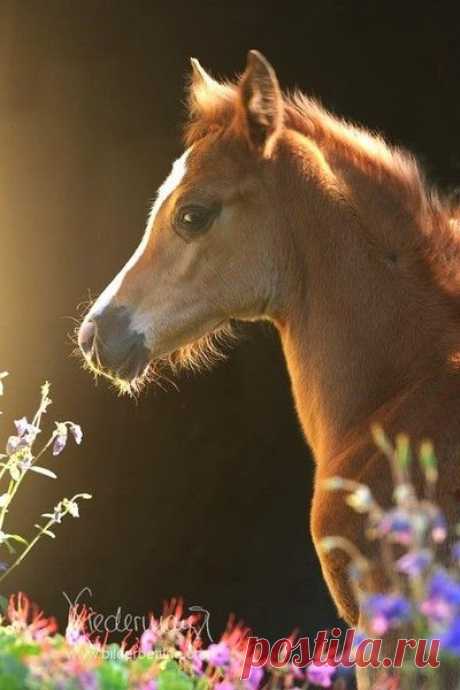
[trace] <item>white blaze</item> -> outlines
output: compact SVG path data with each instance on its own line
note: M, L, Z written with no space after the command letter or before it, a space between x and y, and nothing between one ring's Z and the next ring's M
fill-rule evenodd
M186 162L191 150L191 146L184 154L173 163L171 172L159 189L155 201L152 206L145 231L141 241L134 253L122 269L100 295L92 307L87 317L87 320L99 315L110 303L114 298L120 288L124 278L128 271L133 268L142 255L148 243L156 215L163 204L166 200L179 185L187 172Z

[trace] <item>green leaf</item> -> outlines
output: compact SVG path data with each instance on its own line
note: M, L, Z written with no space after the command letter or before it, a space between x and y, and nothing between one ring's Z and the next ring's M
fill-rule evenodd
M419 459L421 467L425 474L427 480L434 483L438 477L438 464L433 445L430 440L426 440L421 443L419 454Z
M9 690L24 690L27 686L27 681L28 671L25 665L18 659L12 655L4 654L0 654L0 687Z
M384 431L382 427L378 424L374 424L371 429L374 441L376 445L387 457L391 457L394 451L393 447L390 441Z
M48 469L40 466L32 465L29 470L45 476L52 479L57 479L57 475L55 473Z
M170 661L165 668L160 674L158 678L158 690L193 690L194 685L194 681L182 671L180 669L175 662Z
M8 534L8 538L13 540L26 546L28 546L28 542L24 538L19 535L14 534L10 534L9 536Z
M411 463L411 451L409 437L405 434L399 434L396 438L396 455L401 468L407 470Z
M37 655L41 653L41 647L37 644L31 642L27 642L17 639L14 645L13 650L14 654L19 658Z
M98 668L97 673L101 690L128 690L128 673L126 667L118 662L106 661Z
M209 690L211 686L210 684L210 680L207 678L203 676L203 677L199 678L197 682L196 683L196 690Z

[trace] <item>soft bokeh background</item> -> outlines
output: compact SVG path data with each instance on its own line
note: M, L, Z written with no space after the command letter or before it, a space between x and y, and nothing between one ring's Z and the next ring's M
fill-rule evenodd
M283 86L299 86L338 112L380 131L419 154L433 179L445 188L454 188L460 177L460 34L454 17L436 7L403 15L385 3L327 2L283 4L275 11L263 2L187 2L2 0L0 8L0 367L10 371L1 430L4 437L11 419L33 410L42 380L52 380L56 404L50 414L81 422L86 442L57 460L58 483L37 477L27 485L13 518L23 530L60 497L81 489L94 493L94 501L84 505L81 519L60 526L57 542L44 542L1 591L25 590L48 611L65 618L64 590L73 598L86 585L93 590L92 606L108 614L118 610L140 616L174 594L210 610L212 631L221 629L230 610L246 620L259 633L274 638L296 627L309 634L336 621L307 531L313 467L297 424L277 337L268 327L245 327L243 340L226 363L199 377L181 376L178 391L151 390L136 403L116 397L103 382L97 388L72 355L69 338L78 304L100 291L125 262L141 236L150 201L179 152L184 80L191 55L218 75L230 75L243 69L247 50L256 46L274 63Z

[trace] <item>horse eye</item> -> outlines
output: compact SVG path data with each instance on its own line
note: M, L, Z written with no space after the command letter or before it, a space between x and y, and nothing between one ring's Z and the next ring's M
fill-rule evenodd
M208 229L210 222L215 214L215 209L202 206L195 206L184 206L179 212L176 218L176 227L179 232L184 232L188 235L201 233Z

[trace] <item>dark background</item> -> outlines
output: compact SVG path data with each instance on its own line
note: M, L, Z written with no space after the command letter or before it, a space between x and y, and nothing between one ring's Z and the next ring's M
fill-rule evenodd
M183 83L193 55L215 74L229 76L243 69L248 48L259 48L272 62L284 87L299 86L337 112L380 131L419 154L434 182L452 190L460 178L460 63L458 26L446 3L424 10L419 3L403 17L399 5L320 1L279 5L276 11L263 2L98 2L0 1L0 369L10 370L1 431L6 436L11 419L31 413L43 379L53 381L55 405L48 416L78 420L85 430L85 444L52 461L61 477L55 482L36 476L26 486L10 519L23 533L62 496L81 490L93 492L94 499L82 507L82 518L61 525L56 542L44 541L4 585L2 592L24 590L47 611L64 619L67 605L62 590L73 597L86 585L93 590L92 606L109 615L121 606L124 612L141 615L175 594L211 610L211 629L217 634L232 611L270 639L290 632L295 625L308 634L334 623L335 617L308 534L308 509L311 498L313 466L297 424L277 336L267 327L245 327L243 338L226 363L199 377L181 376L178 391L149 390L137 403L117 396L102 382L97 387L72 357L69 338L78 304L101 290L125 262L140 239L150 201L181 149L180 127L183 116Z

